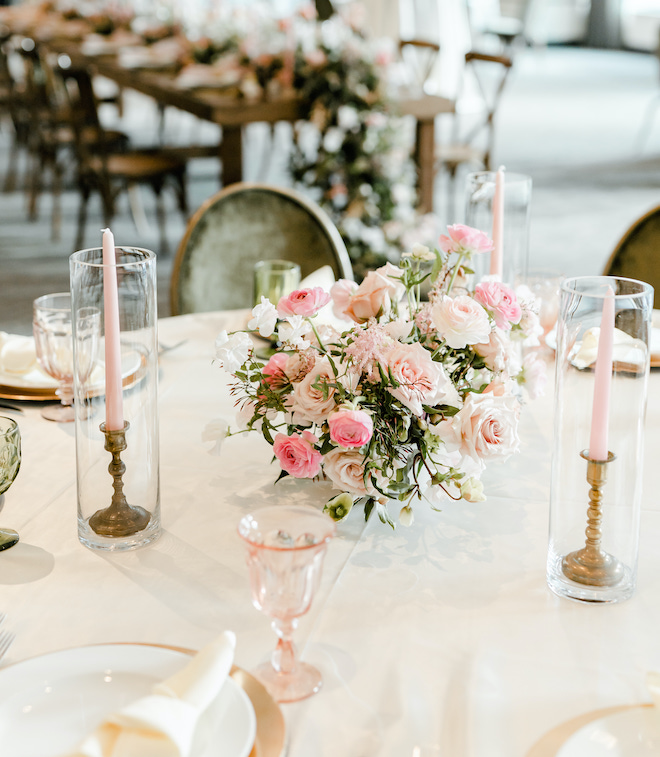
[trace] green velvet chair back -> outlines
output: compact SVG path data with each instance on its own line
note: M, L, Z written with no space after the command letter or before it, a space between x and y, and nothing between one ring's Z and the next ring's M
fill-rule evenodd
M615 248L604 269L604 275L611 275L637 279L651 284L654 288L654 308L660 308L660 206L657 206L633 223L623 236Z
M353 279L351 263L344 243L337 229L325 212L314 203L293 190L261 184L240 183L227 186L204 203L189 221L174 262L170 291L171 315L253 307L253 264L263 259L286 259L300 264L302 278L329 264L336 278Z

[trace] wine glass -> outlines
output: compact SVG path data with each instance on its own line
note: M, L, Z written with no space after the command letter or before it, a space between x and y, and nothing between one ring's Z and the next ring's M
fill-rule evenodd
M556 324L559 312L559 293L561 284L565 277L560 271L552 269L531 269L524 278L524 282L536 298L539 306L539 321L544 333L540 339L542 351L553 352L546 342L548 334L552 331Z
M20 431L16 421L7 417L0 417L0 505L4 505L4 494L12 484L19 470L21 461L21 442ZM15 530L0 528L0 551L10 548L19 541L19 535Z
M46 373L58 381L59 386L56 392L61 401L60 405L46 406L41 413L42 417L56 422L72 422L75 418L73 403L74 393L73 386L75 370L81 383L87 381L96 363L98 350L100 329L100 311L96 308L90 307L80 308L77 312L77 359L74 365L71 299L70 293L58 293L41 296L35 300L33 306L33 331L38 362Z
M326 548L336 529L334 521L324 513L306 505L269 506L241 518L238 531L246 544L246 555L253 603L255 607L272 618L272 627L278 637L278 642L269 662L260 665L254 672L277 702L294 702L316 693L322 685L322 677L317 668L298 660L292 638L299 617L309 611L320 577Z

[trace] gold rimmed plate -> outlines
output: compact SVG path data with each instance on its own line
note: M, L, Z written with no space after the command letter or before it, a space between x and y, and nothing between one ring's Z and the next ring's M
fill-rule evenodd
M0 671L0 734L3 745L13 757L38 754L42 757L53 757L72 749L108 714L149 693L154 684L168 677L181 668L192 651L163 645L119 643L85 646L49 653L14 664ZM230 677L200 722L200 733L208 731L209 738L195 746L195 757L282 757L285 740L284 720L278 706L254 678L235 666Z

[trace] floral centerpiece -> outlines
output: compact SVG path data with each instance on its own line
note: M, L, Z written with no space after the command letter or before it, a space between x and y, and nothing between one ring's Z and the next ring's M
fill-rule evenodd
M253 310L247 331L221 332L216 341L216 359L231 374L242 427L228 434L257 430L271 446L284 475L302 478L327 477L339 492L325 507L337 521L348 515L357 501L363 504L366 518L375 509L381 520L394 526L394 518L407 525L413 521L413 507L423 500L438 509L447 498L477 501L484 499L480 476L489 462L504 459L519 448L518 425L524 386L532 398L541 390L544 364L530 351L523 360L521 345L538 343L540 329L534 297L489 277L469 289L471 256L490 251L493 243L482 232L457 224L440 237L440 250L418 245L403 256L400 266L389 264L368 273L360 285L341 279L328 293L319 287L298 290L274 304L264 298ZM258 359L249 331L270 337L278 325L279 348L267 361ZM336 315L347 321L345 330L317 323L319 310L331 302ZM426 279L432 280L428 301L421 301L420 290Z

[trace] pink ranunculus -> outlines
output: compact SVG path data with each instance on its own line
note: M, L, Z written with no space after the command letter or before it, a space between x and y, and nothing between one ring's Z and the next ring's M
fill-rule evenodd
M365 468L365 459L363 454L355 449L347 450L336 448L327 453L323 458L323 471L333 483L335 488L362 496L373 495L376 491L371 484L365 484L364 480Z
M511 329L511 325L519 323L522 314L522 310L514 291L504 284L498 281L491 280L479 283L475 288L474 297L493 317L497 326L505 331Z
M356 323L363 323L372 318L376 318L389 313L391 309L392 301L397 301L400 296L400 282L395 281L387 275L374 271L370 271L353 294L345 311Z
M386 355L386 363L383 367L385 373L390 373L399 386L394 387L388 387L388 391L406 407L417 415L421 415L423 411L422 405L436 399L438 386L446 377L441 370L440 365L433 361L429 352L420 343L404 344L397 342Z
M360 447L369 442L373 434L373 422L371 418L365 411L344 409L336 412L329 416L328 421L331 440L340 446L346 448L355 448Z
M348 319L346 311L350 303L351 296L354 294L358 287L356 282L346 279L340 279L331 287L330 292L333 302L333 314L340 319Z
M285 352L277 352L271 356L262 371L263 381L273 389L281 388L290 382L285 372L288 363L289 357Z
M468 254L493 252L493 242L485 233L471 227L461 224L448 225L449 236L441 235L439 239L439 244L442 250L446 253Z
M297 290L279 300L277 307L278 314L283 318L288 316L299 315L305 317L310 317L314 315L331 300L331 296L320 287L314 287Z
M322 459L322 454L315 448L319 440L310 432L306 430L300 434L294 433L289 436L281 433L276 435L273 445L273 451L279 462L281 468L296 478L312 478L319 473Z
M520 405L518 400L511 394L499 395L495 391L479 394L469 393L461 409L454 417L438 423L434 430L444 440L446 451L451 452L457 449L464 456L473 460L482 466L488 461L495 458L505 458L517 450L520 444L517 430Z
M485 309L471 297L463 294L453 298L445 295L434 304L431 310L431 320L438 333L447 343L449 347L456 349L488 341L491 333L491 324Z

